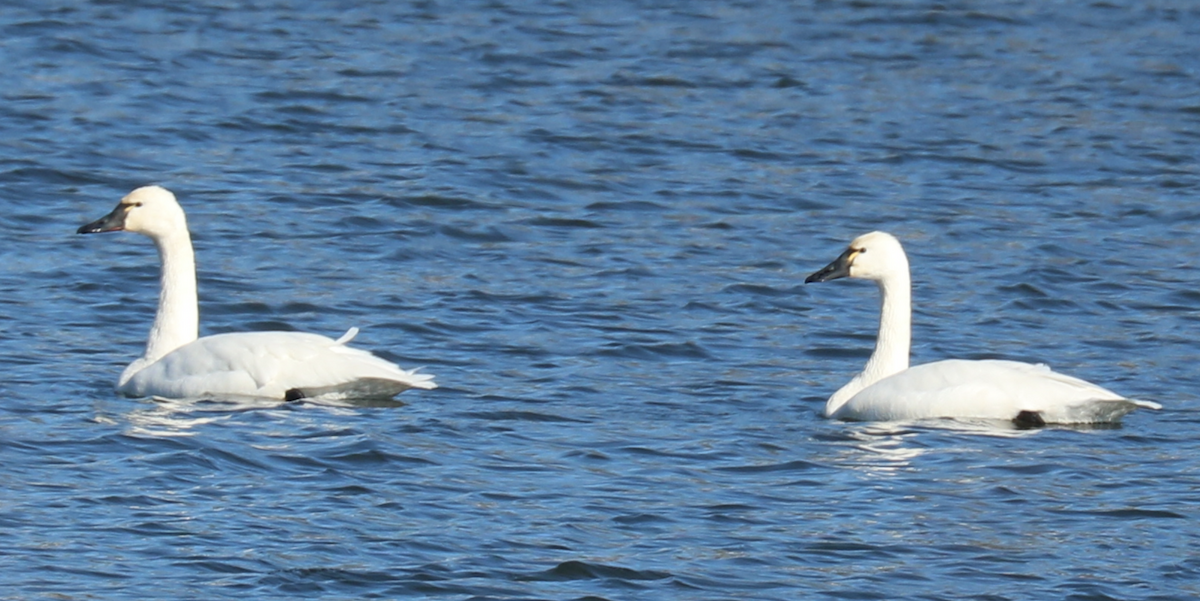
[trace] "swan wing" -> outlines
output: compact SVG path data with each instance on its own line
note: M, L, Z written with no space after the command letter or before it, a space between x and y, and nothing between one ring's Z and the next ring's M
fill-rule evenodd
M368 352L346 346L345 342L356 333L354 329L338 340L315 334L296 332L259 332L219 334L198 339L175 350L134 374L118 388L129 396L156 396L173 399L262 397L282 400L319 397L334 398L389 398L408 388L434 389L433 376L403 369Z
M1053 371L1045 365L995 360L974 361L964 360L946 360L913 367L883 379L861 391L830 416L835 418L868 421L893 421L928 418L1015 419L1024 412L1036 413L1045 423L1093 423L1118 421L1122 416L1138 407L1159 408L1156 403L1126 399L1118 394L1080 379Z

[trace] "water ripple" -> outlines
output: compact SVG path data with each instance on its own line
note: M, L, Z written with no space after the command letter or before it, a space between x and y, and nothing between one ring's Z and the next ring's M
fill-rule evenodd
M239 598L452 596L458 598L870 599L1193 598L1200 594L1193 518L1200 425L1194 351L1200 271L1196 258L1197 12L1190 3L780 3L598 4L392 3L333 7L310 3L58 5L17 0L0 13L10 77L0 105L7 239L0 252L0 454L7 474L0 495L2 590L14 598ZM361 326L357 345L437 375L442 388L372 405L180 403L120 399L111 388L122 367L140 353L158 294L155 251L144 239L72 235L132 187L156 181L178 192L195 238L204 333L270 328L337 334ZM1017 430L1005 423L841 424L819 417L825 398L860 368L875 342L877 291L851 283L814 289L801 284L857 232L891 229L906 242L914 272L914 360L996 357L1039 361L1166 407L1130 415L1123 427Z

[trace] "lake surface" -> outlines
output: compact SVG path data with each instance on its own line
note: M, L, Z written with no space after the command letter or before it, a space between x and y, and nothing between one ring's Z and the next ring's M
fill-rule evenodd
M432 2L77 2L13 0L0 9L5 84L0 105L0 204L6 223L0 263L0 599L989 599L1194 599L1200 595L1200 166L1200 5L1185 0L1154 2ZM198 255L202 333L293 328L336 336L358 325L357 346L438 376L439 390L406 392L390 406L238 406L125 399L111 389L123 366L141 353L157 299L157 259L150 241L130 234L75 236L75 228L108 212L127 191L151 182L172 188L187 211ZM863 282L801 283L861 232L888 229L904 241L914 270L914 363L952 357L1032 360L1165 407L1131 414L1120 427L1017 431L1000 424L850 424L822 418L824 399L861 368L874 343L878 291Z

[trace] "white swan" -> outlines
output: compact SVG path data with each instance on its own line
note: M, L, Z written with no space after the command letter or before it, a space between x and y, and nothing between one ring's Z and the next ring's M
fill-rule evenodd
M856 238L834 262L805 278L806 284L848 277L876 281L882 296L880 327L875 349L862 372L829 398L824 413L831 418L865 421L893 421L928 418L1009 419L1020 426L1039 426L1048 423L1092 423L1115 422L1137 407L1161 409L1157 403L1129 399L1080 379L1056 373L1045 366L1002 360L945 360L909 368L911 329L911 290L908 260L897 238L883 232L872 232Z
M198 338L198 304L194 255L184 213L171 192L159 186L144 186L129 193L109 215L79 228L76 233L96 233L122 230L144 234L155 242L162 264L160 300L144 355L130 364L121 375L115 388L121 393L133 397L151 396L172 399L231 399L264 398L283 401L310 398L326 400L390 398L408 388L436 389L431 375L404 370L368 352L345 346L359 330L352 328L338 340L314 334L294 332L264 332L230 333Z

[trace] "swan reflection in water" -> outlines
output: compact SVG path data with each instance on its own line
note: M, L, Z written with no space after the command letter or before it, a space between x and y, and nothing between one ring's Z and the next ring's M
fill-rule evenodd
M166 437L177 436L193 436L200 427L233 419L239 414L248 411L288 411L301 406L313 406L322 408L328 412L354 414L359 409L382 409L405 407L406 403L392 399L321 400L283 403L261 398L247 397L242 399L200 400L184 400L156 398L146 402L139 402L137 407L124 413L124 420L128 422L130 429L127 433L134 436ZM97 420L106 423L118 423L123 418L117 417L110 411L99 411Z

